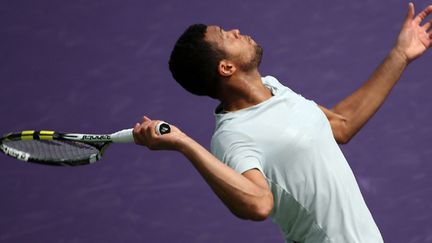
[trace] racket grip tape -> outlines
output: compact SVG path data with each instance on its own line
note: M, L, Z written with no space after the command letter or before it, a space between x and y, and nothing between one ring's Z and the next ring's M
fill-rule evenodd
M111 135L112 142L119 143L132 143L134 142L133 133L133 129L131 128L129 129L125 129L112 134Z

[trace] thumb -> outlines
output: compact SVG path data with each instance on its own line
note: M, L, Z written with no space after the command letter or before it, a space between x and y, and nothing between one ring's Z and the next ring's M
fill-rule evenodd
M412 2L410 2L408 8L408 12L405 20L405 24L407 24L411 21L413 20L415 12L414 5Z
M148 122L152 120L146 116L143 116L143 122Z

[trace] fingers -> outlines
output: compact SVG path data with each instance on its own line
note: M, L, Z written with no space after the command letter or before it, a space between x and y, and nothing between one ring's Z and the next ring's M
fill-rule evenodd
M133 129L133 135L135 144L141 144L140 133L140 125L141 125L140 123L136 123Z
M420 13L415 17L414 22L419 25L420 25L420 24L428 15L432 13L432 5L430 5L427 7Z
M430 20L426 23L423 25L423 29L427 32L431 30L432 24L432 19Z
M149 125L149 122L150 124L152 120L145 116L143 116L141 123L136 123L136 125L134 127L134 132L136 129L137 133L140 133L146 130Z
M142 145L147 146L149 142L151 136L149 131L151 127L152 120L146 116L143 116L142 122L140 123L136 123L133 129L133 134L135 143L138 144Z
M158 120L152 120L148 117L144 116L141 123L136 123L133 129L133 134L135 143L146 147L151 150L175 150L179 144L179 141L183 138L187 136L176 127L174 125L170 125L170 132L161 135L157 133L157 125L165 122Z
M133 132L138 132L140 128L140 123L136 123L133 129Z
M405 20L405 23L409 23L414 17L415 11L414 4L411 2L410 2L408 7L408 11L407 16Z
M148 134L155 135L155 134L160 135L156 130L158 125L165 122L157 120L152 120L146 116L143 116L142 123L137 123L134 127L134 131L136 131L136 133L143 133L143 134L148 132Z

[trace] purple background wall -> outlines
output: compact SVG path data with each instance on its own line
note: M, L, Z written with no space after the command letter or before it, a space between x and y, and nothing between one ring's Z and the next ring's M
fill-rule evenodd
M360 85L390 50L406 13L408 2L391 0L373 1L326 1L226 1L147 1L129 0L89 1L25 1L1 0L0 7L0 77L2 94L0 98L0 133L30 129L49 129L71 132L109 132L132 126L143 114L174 123L207 147L214 127L213 115L214 101L186 94L172 79L167 67L168 56L177 37L191 23L201 22L220 25L228 29L234 27L254 37L266 50L261 71L263 75L271 74L293 89L329 108ZM93 165L74 168L56 168L18 162L0 154L0 242L56 242L61 243L116 242L283 242L278 230L270 221L256 223L238 220L228 212L185 158L174 152L151 152L144 148L131 145L115 145L108 151L103 160ZM432 205L431 158L432 154L431 69L432 54L428 53L410 66L382 108L357 137L343 148L370 208L386 242L432 242ZM418 11L431 1L415 1Z

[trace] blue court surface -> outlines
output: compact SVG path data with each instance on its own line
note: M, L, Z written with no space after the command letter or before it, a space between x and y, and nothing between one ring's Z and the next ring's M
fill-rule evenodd
M236 28L254 38L265 50L260 74L275 76L290 88L324 106L331 107L362 84L391 49L407 11L408 2L391 0L373 1L325 1L299 0L251 1L154 0L34 1L2 0L0 4L0 76L1 84L0 107L0 133L30 129L47 129L66 132L106 133L133 126L143 115L173 123L208 148L214 127L213 110L217 103L211 99L189 95L171 78L167 63L173 44L186 27L193 23L217 24L227 29ZM284 242L278 228L269 220L259 223L237 219L227 210L188 161L176 152L155 152L135 145L121 144L111 146L102 160L92 165L70 168L27 164L0 154L0 242L15 243L30 242L81 243L156 242L244 242L253 243ZM384 105L356 137L342 149L354 172L365 199L386 242L423 243L432 241L432 77L432 56L430 52L410 65ZM432 1L416 1L416 10L421 10Z

